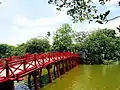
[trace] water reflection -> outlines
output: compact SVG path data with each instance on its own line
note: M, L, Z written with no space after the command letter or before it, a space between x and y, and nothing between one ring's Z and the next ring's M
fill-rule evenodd
M53 81L53 83L47 85L40 89L41 90L120 90L120 66L118 65L81 65L77 67L76 67L70 71L63 75L59 78ZM18 90L27 90L25 89L15 89Z

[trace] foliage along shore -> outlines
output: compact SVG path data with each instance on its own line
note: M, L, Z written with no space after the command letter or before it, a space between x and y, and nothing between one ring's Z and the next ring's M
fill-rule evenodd
M33 38L29 40L25 43L20 44L16 46L14 46L6 44L0 44L0 58L6 58L13 55L17 56L17 55L21 56L25 54L26 53L31 53L29 54L38 53L54 52L58 51L62 52L66 51L70 51L76 53L78 53L81 57L80 62L86 64L103 64L106 62L110 62L111 59L113 63L114 62L119 61L120 53L120 38L119 33L116 33L116 30L108 29L98 29L90 32L86 32L82 31L83 32L78 32L72 29L72 27L68 24L64 24L54 33L52 45L50 45L50 39L51 33L49 32L46 33L48 34L44 37L38 38Z

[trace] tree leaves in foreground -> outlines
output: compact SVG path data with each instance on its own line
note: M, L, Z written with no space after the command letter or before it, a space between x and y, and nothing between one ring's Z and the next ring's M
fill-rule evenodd
M107 20L107 16L110 14L110 10L108 10L105 12L98 13L100 12L98 11L96 5L95 7L95 3L91 0L48 0L49 5L50 4L53 4L57 6L56 10L57 9L59 11L60 11L64 8L68 9L67 10L67 15L71 16L74 23L79 22L77 21L83 22L81 21L89 20L89 24L91 21L94 21L100 24L103 24L103 22L108 22L109 20ZM98 0L97 4L98 3L103 5L107 2L109 3L110 0ZM111 20L113 19L109 19Z

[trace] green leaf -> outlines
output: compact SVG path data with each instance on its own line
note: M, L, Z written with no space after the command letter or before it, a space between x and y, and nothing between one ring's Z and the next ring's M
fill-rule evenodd
M61 11L61 9L60 8L56 8L56 10Z
M96 20L97 23L102 24L104 23L100 20Z

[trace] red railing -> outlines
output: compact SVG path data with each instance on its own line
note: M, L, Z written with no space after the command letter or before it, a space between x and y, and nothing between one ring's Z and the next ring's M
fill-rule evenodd
M11 80L17 80L22 77L40 68L45 68L46 66L55 62L57 62L61 60L65 60L67 59L72 60L68 58L74 57L76 58L80 57L76 54L69 52L61 52L63 53L57 52L53 52L55 53L38 54L26 54L23 56L12 56L8 58L2 59L0 59L0 82L2 82L6 81L10 79Z

